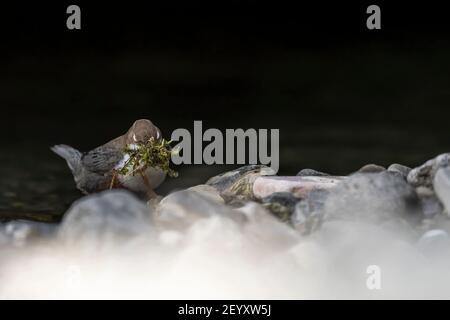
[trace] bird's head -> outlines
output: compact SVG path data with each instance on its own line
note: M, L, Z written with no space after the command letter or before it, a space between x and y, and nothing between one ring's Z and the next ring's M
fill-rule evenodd
M144 143L148 141L152 137L156 140L162 139L162 135L160 129L153 124L150 120L146 119L140 119L136 120L128 131L126 136L127 144L131 144Z

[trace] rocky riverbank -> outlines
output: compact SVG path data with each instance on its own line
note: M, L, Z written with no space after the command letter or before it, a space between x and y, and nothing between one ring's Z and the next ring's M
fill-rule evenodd
M111 260L115 268L125 252L130 252L132 262L136 264L136 254L152 265L150 269L165 274L165 267L173 268L185 276L202 272L210 273L211 286L219 285L217 297L229 297L217 272L230 272L237 279L248 279L249 285L240 297L379 297L364 287L365 268L371 264L381 265L390 272L390 276L402 274L398 280L391 280L381 297L415 297L422 292L404 285L405 269L413 260L416 264L411 272L423 280L430 272L429 261L437 262L437 268L440 273L450 260L449 249L450 166L449 154L443 154L413 169L395 163L387 168L371 164L347 176L335 176L310 169L303 169L295 176L277 176L270 168L263 166L247 166L212 177L203 184L180 190L146 202L125 190L112 190L83 197L72 204L59 224L26 221L27 217L0 225L0 249L6 261L15 265L18 252L31 251L30 256L37 258L37 252L50 251L58 256L57 270L71 260L84 267L86 260L111 258L111 252L116 258ZM321 292L327 285L322 283L326 279L335 290L357 286L356 292ZM183 288L184 295L164 292L163 297L192 297L192 289ZM435 295L440 297L449 295L444 279ZM0 296L9 297L14 283L0 288ZM252 282L266 279L269 283L263 289ZM21 287L16 296L31 296L25 287ZM160 297L155 291L148 291L146 297ZM145 281L152 283L157 279L144 275ZM97 277L99 270L93 271L90 266L90 276ZM16 277L9 268L6 272L1 266L0 271ZM203 297L209 286L205 285L199 296ZM197 259L206 265L194 263L189 259ZM241 288L241 284L233 283L232 289ZM173 265L180 258L182 263ZM333 265L337 270L329 271Z
M326 221L341 220L364 221L378 223L400 222L418 235L434 228L442 228L445 233L450 232L449 216L450 198L450 154L442 154L414 169L398 164L393 164L387 168L372 164L366 165L348 176L336 176L310 169L303 169L295 176L277 176L269 167L257 165L245 166L211 178L203 184L174 192L165 197L160 197L146 203L126 191L109 191L84 197L75 202L65 215L61 226L53 226L62 230L76 230L81 234L97 227L90 224L91 219L107 228L109 222L122 226L133 224L136 214L149 225L157 225L166 223L172 219L175 224L183 225L200 218L218 215L232 219L246 221L245 208L252 206L262 213L270 215L292 227L303 235L309 234L321 226ZM40 224L26 222L26 220L36 220L40 222L54 222L60 220L56 216L44 213L35 213L31 215L14 215L1 218L18 220L3 225L3 229L14 238L14 233L18 233L20 238L27 234L40 234L35 228ZM68 231L61 231L64 235ZM85 224L79 224L86 220Z

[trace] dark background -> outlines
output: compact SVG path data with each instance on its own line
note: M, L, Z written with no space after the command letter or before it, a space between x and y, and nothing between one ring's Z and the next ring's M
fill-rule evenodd
M280 128L280 174L296 174L300 169L308 167L336 174L349 174L368 162L387 166L395 161L411 167L450 149L448 122L450 100L449 81L450 70L449 19L442 1L428 2L416 5L406 1L386 2L321 2L316 4L250 1L181 2L173 1L140 3L127 1L119 3L76 1L59 3L1 4L0 100L1 116L0 139L0 211L62 211L79 196L65 162L49 151L49 146L64 142L82 150L88 150L124 133L136 118L149 118L160 127L167 138L178 127L192 129L194 120L202 120L204 128ZM176 188L203 182L213 174L230 169L226 166L186 166L178 169L181 177L166 182L159 192L165 193ZM371 3L381 6L382 30L368 30L366 9ZM68 30L66 9L71 3L81 6L81 30Z

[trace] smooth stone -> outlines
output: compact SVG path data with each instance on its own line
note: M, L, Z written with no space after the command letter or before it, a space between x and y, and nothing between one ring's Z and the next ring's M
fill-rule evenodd
M247 201L256 199L253 193L253 184L258 177L276 175L275 171L269 167L261 165L249 165L219 175L209 179L205 184L215 188L220 192L220 194L224 199L226 203L238 200L243 200Z
M424 233L421 237L417 242L417 247L426 255L432 257L445 257L443 258L449 257L450 253L449 248L450 250L450 241L448 233L446 231L439 229L433 229Z
M299 241L299 234L291 226L277 218L259 203L253 201L249 201L243 206L236 210L243 214L246 219L245 223L241 224L242 229L247 238L251 235L251 238L261 244L261 249L265 250L269 249L273 251L283 253L288 248L295 246ZM258 250L259 253L264 251Z
M390 172L392 172L398 174L405 179L406 179L408 175L411 170L412 169L408 167L403 165L394 163L389 166L387 170Z
M291 223L300 233L305 235L311 233L319 228L323 220L324 216L324 212L323 208L327 197L329 195L329 191L325 190L314 190L310 192L307 198L302 200L295 205L294 211L291 217Z
M362 173L377 173L386 171L386 168L383 168L385 167L374 164L367 164L360 168L357 172Z
M65 215L60 228L58 236L66 243L72 245L78 245L81 243L94 247L101 245L117 245L124 244L133 239L151 234L153 228L153 224L150 210L145 202L141 201L133 194L125 190L116 189L106 191L96 194L88 195L74 202Z
M281 220L284 221L290 221L291 216L294 210L295 204L301 200L288 192L276 192L262 199L263 206L266 208Z
M407 182L416 187L420 186L431 187L433 186L433 182L435 175L439 168L445 167L449 166L450 162L450 153L446 153L438 156L433 159L427 161L422 165L411 170L407 177Z
M203 184L202 185L198 185L191 187L187 189L198 193L217 203L224 204L224 200L220 195L220 194L217 190L217 189L209 185Z
M345 177L334 176L326 177L312 177L290 176L274 176L270 177L259 177L254 181L253 188L253 194L258 199L262 199L269 196L274 193L279 192L288 192L299 198L304 198L313 190L326 190L334 187L340 183Z
M161 200L156 210L156 224L164 229L183 230L187 228L199 220L208 218L217 217L233 220L237 222L242 222L242 215L237 213L235 210L218 202L210 197L197 191L191 190L181 190L170 194Z
M317 171L313 169L305 168L306 169L302 169L299 173L298 171L297 176L329 176L331 175L323 172Z
M379 173L357 173L350 176L335 188L331 190L327 198L324 206L324 210L327 217L354 221L385 222L389 220L401 218L415 224L419 223L422 217L420 203L419 199L414 189L403 179L397 175L386 172Z
M435 175L434 180L433 187L434 185L434 190L437 196L443 204L448 214L450 211L450 168L441 168L439 169L438 169Z

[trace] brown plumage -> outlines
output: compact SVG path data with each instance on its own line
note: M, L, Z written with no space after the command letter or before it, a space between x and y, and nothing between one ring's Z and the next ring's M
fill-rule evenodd
M127 159L128 155L124 153L124 149L128 146L147 142L152 136L156 141L162 138L161 131L149 120L145 119L141 119L134 122L128 131L124 134L90 151L83 153L67 145L56 145L50 149L66 160L68 165L72 172L78 189L85 193L89 193L101 191L109 188L113 177L114 169L121 168ZM154 195L153 189L162 183L165 178L165 173L158 168L147 168L142 175L130 176L118 176L114 183L113 187L122 187L138 193L146 193L150 196Z

